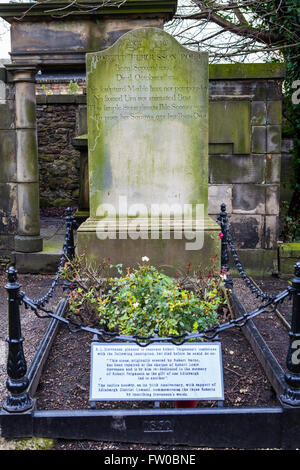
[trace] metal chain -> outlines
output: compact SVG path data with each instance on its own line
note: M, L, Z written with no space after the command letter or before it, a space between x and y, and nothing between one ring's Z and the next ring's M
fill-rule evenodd
M265 293L259 288L255 286L246 274L240 261L237 253L234 246L231 235L229 231L227 231L227 239L228 245L232 254L233 259L236 266L240 274L246 285L256 297L261 298L262 301L267 300L273 299L274 297L273 295Z
M173 335L162 337L158 337L158 330L155 330L155 334L151 336L143 337L136 335L125 335L112 332L108 332L102 329L89 327L64 317L59 316L52 311L37 305L28 298L24 293L20 292L19 299L25 306L31 308L39 318L51 318L61 322L68 326L72 333L76 333L84 331L94 335L99 340L105 342L111 342L115 341L135 343L141 346L147 346L154 343L161 342L170 342L174 344L179 345L191 340L204 339L212 341L221 333L226 330L237 327L241 328L251 319L263 313L271 313L275 311L277 304L281 303L284 299L292 294L293 288L289 286L283 291L275 297L269 300L249 313L246 313L237 318L232 319L224 323L205 330L179 335ZM39 314L40 309L44 314Z
M225 271L226 275L225 287L230 289L234 286L231 278L229 274L229 255L227 247L229 246L231 252L233 257L234 262L240 274L246 285L256 297L258 297L263 301L268 300L274 297L264 292L256 286L253 283L246 274L240 261L232 240L232 237L229 230L228 215L226 211L226 206L223 202L220 207L221 211L217 220L221 227L222 232L221 253L221 263L222 267Z
M65 234L63 247L62 251L63 251L59 261L57 272L55 277L47 293L42 297L38 299L30 299L26 297L29 301L39 307L42 307L52 298L53 294L61 279L61 269L67 260L72 258L74 250L73 229L76 227L77 223L72 215L72 210L69 208L67 208L66 225L66 230ZM65 286L66 281L62 282Z
M221 225L225 233L227 242L238 270L246 284L257 297L260 297L263 303L251 312L230 320L221 325L217 325L209 329L180 335L172 335L165 337L159 337L157 329L153 336L144 337L125 335L106 331L102 329L92 328L58 315L51 310L44 309L44 306L52 296L55 289L59 283L60 277L60 271L63 265L67 260L73 258L75 250L73 232L76 222L73 217L71 208L67 208L66 227L66 232L62 255L59 262L58 271L52 284L46 295L37 300L31 299L22 292L19 292L19 301L24 304L25 308L31 308L39 318L53 318L67 325L71 332L76 333L80 331L85 331L90 333L105 342L119 341L132 342L144 346L157 342L170 342L179 345L191 340L202 339L213 340L222 332L231 328L244 326L249 320L263 313L271 313L276 310L276 306L283 301L286 297L290 296L293 290L290 286L275 297L265 293L253 284L246 274L239 259L233 243L231 235L228 229L228 221L225 204L222 204L221 209L222 211L218 220L221 221ZM39 314L40 310L44 314Z

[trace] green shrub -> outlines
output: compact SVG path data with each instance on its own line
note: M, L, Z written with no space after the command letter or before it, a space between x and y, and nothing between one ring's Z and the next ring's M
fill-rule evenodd
M282 226L280 234L280 238L281 238L283 242L300 242L300 222L299 217L295 217L289 214L289 204L287 201L283 201L281 207L281 222Z
M122 334L144 336L152 335L157 328L159 336L178 335L187 332L193 332L206 329L219 322L218 311L224 306L223 285L222 275L216 271L207 276L189 275L175 279L160 272L154 267L144 262L135 269L127 269L125 274L121 265L113 266L103 262L96 271L84 261L84 257L77 258L66 264L63 271L63 276L73 283L73 288L70 293L70 314L72 318L83 323L97 324L108 331L116 331ZM109 277L109 271L115 267L118 271L118 277Z
M68 85L68 94L70 95L74 94L78 94L79 92L79 87L78 83L73 81L74 80L71 80Z

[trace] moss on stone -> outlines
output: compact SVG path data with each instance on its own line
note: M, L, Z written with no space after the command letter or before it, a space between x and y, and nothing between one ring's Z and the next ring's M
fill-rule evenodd
M29 99L27 99L26 101L25 99L24 107L27 124L31 123L34 127L36 123L36 106L35 102Z
M233 79L274 78L285 78L285 63L248 63L246 64L210 64L209 69L209 76L210 80L216 79Z
M34 438L18 439L8 439L0 438L0 450L39 450L37 451L46 450L51 450L54 445L54 440L46 438L40 438L32 437Z
M282 102L278 100L279 101L268 101L267 104L267 118L268 124L277 125L281 125L282 121Z
M233 101L225 100L223 101L218 101L210 102L209 109L209 140L210 144L233 144L233 154L250 154L250 101ZM221 115L223 119L219 119Z
M70 200L72 199L62 198L57 198L51 201L51 202L54 207L65 207L73 204L74 201Z
M279 251L280 257L288 258L292 258L291 257L300 259L300 242L292 242L288 243L280 243L279 246Z

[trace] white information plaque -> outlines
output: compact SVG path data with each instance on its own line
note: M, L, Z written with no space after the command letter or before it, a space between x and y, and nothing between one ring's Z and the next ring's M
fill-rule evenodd
M223 372L222 367L221 344L217 342L209 343L188 343L178 346L169 343L159 344L152 344L142 348L136 344L117 344L92 342L91 350L90 401L109 401L152 400L156 401L171 400L224 400Z

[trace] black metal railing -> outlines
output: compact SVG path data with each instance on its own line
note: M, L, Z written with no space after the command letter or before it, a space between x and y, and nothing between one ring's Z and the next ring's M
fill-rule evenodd
M58 286L61 279L61 267L66 261L71 260L75 254L74 231L76 224L71 209L67 209L66 224L66 234L63 249L56 276L47 294L36 300L30 298L20 291L20 286L17 281L17 269L11 265L7 271L8 281L5 287L8 294L8 320L9 326L7 371L8 375L7 388L9 394L3 406L4 411L17 413L24 412L32 407L32 400L27 391L28 383L26 362L23 351L20 317L20 303L32 310L40 318L51 318L66 325L74 333L85 331L92 334L94 338L104 342L123 341L135 343L142 347L159 342L169 342L179 345L191 340L203 339L213 341L223 332L231 328L241 328L251 319L264 313L272 313L288 296L293 298L293 306L289 348L287 358L286 389L282 399L285 403L295 406L300 406L300 359L297 363L297 347L300 353L300 261L295 266L295 276L285 290L275 296L264 293L252 283L246 274L239 260L230 235L225 204L221 204L221 214L218 219L223 235L221 249L221 266L226 275L225 285L227 289L233 289L233 282L230 275L228 246L231 251L236 265L243 279L253 294L261 298L262 302L256 309L237 318L233 318L226 322L208 329L176 336L159 337L156 330L153 335L145 337L122 335L96 328L92 328L55 313L50 309L46 309L45 305L53 295L54 291ZM70 285L64 281L62 287L66 296Z
M256 297L260 298L262 301L272 299L273 295L264 292L256 286L254 284L249 278L246 273L241 263L233 242L232 237L229 230L228 217L226 210L226 206L223 202L221 205L221 211L219 216L217 220L220 224L223 236L221 243L221 264L222 268L226 273L226 279L225 284L227 288L232 288L233 284L231 277L229 273L229 255L228 246L230 250L236 267L239 273L244 281L246 285Z

